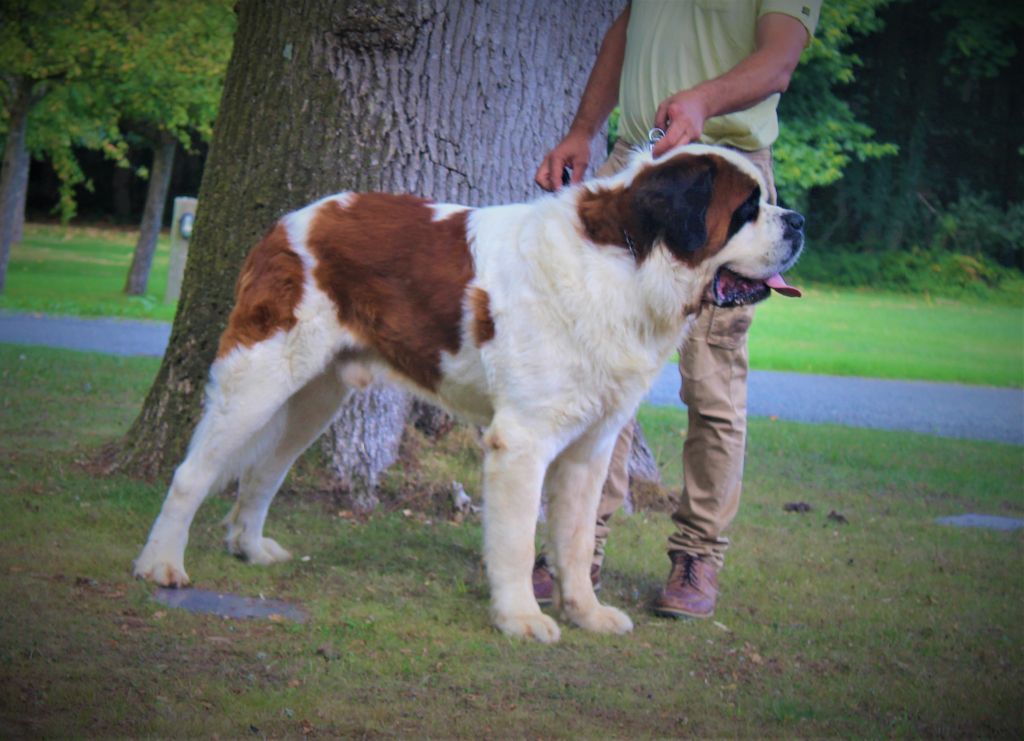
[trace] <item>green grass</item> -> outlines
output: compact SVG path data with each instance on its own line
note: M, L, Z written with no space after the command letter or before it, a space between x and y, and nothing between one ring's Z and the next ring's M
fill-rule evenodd
M506 639L489 627L478 523L394 510L363 520L338 515L344 503L293 476L272 509L268 530L298 557L274 568L248 567L221 552L219 520L230 506L230 496L212 496L193 525L187 564L197 586L301 602L313 617L304 625L192 615L157 605L127 571L163 498L163 487L119 477L96 477L84 465L90 451L128 426L157 367L156 361L0 346L0 692L0 735L7 737L297 737L311 731L319 736L639 738L654 737L860 737L903 736L1020 737L1024 691L1024 534L946 528L933 523L936 517L968 511L1024 517L1024 451L1019 447L911 435L755 420L751 427L745 494L722 579L723 599L713 622L672 622L651 617L646 605L668 571L663 542L672 525L663 513L619 517L609 547L603 599L627 610L637 623L632 635L608 639L566 628L561 644L548 648ZM643 409L642 422L669 484L676 485L684 416L673 409ZM480 457L465 446L421 452L424 464L407 464L388 479L428 489ZM781 505L797 499L812 504L808 514L786 514ZM850 521L840 526L825 517L833 509Z
M764 370L783 370L827 374L958 382L997 386L1024 387L1024 294L1015 305L1006 305L1006 295L991 304L811 287L800 300L773 299L759 306L750 338L752 368ZM24 242L13 249L6 295L0 295L0 309L84 316L114 316L171 320L175 307L162 302L167 277L168 239L161 238L146 298L128 297L121 293L135 241L135 232L28 225Z
M159 240L145 296L135 297L126 296L123 291L138 232L134 231L27 224L23 242L13 247L8 270L6 290L0 297L0 309L78 316L109 316L169 320L173 318L176 305L163 303L167 279L169 256L169 238L163 234Z
M799 301L774 297L758 307L750 334L751 366L759 369L782 370L840 375L956 382L985 385L1019 387L1024 386L1024 309L1020 306L976 303L813 287Z

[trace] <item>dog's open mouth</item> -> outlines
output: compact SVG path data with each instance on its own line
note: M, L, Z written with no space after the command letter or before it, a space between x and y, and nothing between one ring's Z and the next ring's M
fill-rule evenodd
M802 295L800 290L787 284L779 272L764 280L751 279L741 276L727 268L723 267L718 270L711 284L711 291L713 300L716 305L725 307L747 305L754 304L767 298L773 290L787 297L798 297Z

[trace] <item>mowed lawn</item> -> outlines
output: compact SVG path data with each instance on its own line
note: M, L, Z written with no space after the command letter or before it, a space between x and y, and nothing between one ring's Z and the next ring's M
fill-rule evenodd
M305 607L310 621L236 620L187 613L155 603L151 586L131 579L129 570L163 498L165 483L96 475L88 464L97 446L119 435L135 417L158 361L0 345L0 737L439 738L910 737L1019 738L1024 722L1024 533L949 528L935 518L969 511L1024 518L1024 458L1020 447L907 434L756 420L751 426L744 504L732 531L721 605L712 621L677 622L652 617L648 605L668 572L663 543L672 523L661 511L615 517L601 598L628 611L637 625L632 635L605 638L567 627L558 646L544 646L507 639L489 625L479 520L411 507L401 496L443 494L456 476L478 498L480 449L474 444L432 446L421 439L387 479L384 508L369 518L354 517L343 500L308 483L316 453L302 461L307 470L289 478L271 511L267 532L293 551L294 560L267 569L244 564L222 552L220 520L231 506L231 493L211 497L193 526L186 564L197 586L256 598L283 599ZM642 409L641 418L670 488L679 487L678 456L687 418L680 409ZM788 513L783 505L797 500L811 506L804 514Z
M758 307L750 334L751 365L755 368L827 374L952 382L1020 388L1024 383L1024 302L1014 306L966 302L811 286L800 300L774 297Z
M109 316L129 318L172 320L177 305L164 303L169 259L169 238L165 232L159 240L145 296L127 297L123 291L138 233L134 230L124 230L27 224L24 241L12 248L5 293L0 296L0 309L77 316Z

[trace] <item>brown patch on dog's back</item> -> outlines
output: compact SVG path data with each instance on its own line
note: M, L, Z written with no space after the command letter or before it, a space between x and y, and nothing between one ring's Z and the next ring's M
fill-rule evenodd
M461 343L462 301L474 271L466 234L467 211L457 212L435 222L429 201L411 196L374 193L354 196L346 207L331 199L321 206L311 221L307 243L317 262L313 278L336 304L339 320L404 375L426 389L436 390L441 376L441 352L457 353Z
M239 345L249 347L269 337L279 330L290 330L296 323L295 310L303 294L303 267L300 257L291 249L285 227L278 222L248 255L240 273L235 290L235 305L229 318L228 326L220 338L217 356L222 357Z
M475 286L470 289L468 301L473 315L473 334L475 343L478 348L495 337L495 326L489 307L490 299L489 294L482 288Z

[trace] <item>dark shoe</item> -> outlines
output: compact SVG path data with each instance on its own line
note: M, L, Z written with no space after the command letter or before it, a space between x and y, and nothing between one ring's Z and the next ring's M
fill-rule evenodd
M547 563L545 554L541 554L536 558L532 574L532 580L534 595L539 605L549 605L553 602L554 577ZM600 572L602 567L598 564L592 564L590 575L595 592L601 590Z
M655 614L665 617L707 618L713 615L718 595L717 567L712 561L681 551L670 554L673 565L665 587L653 607Z

